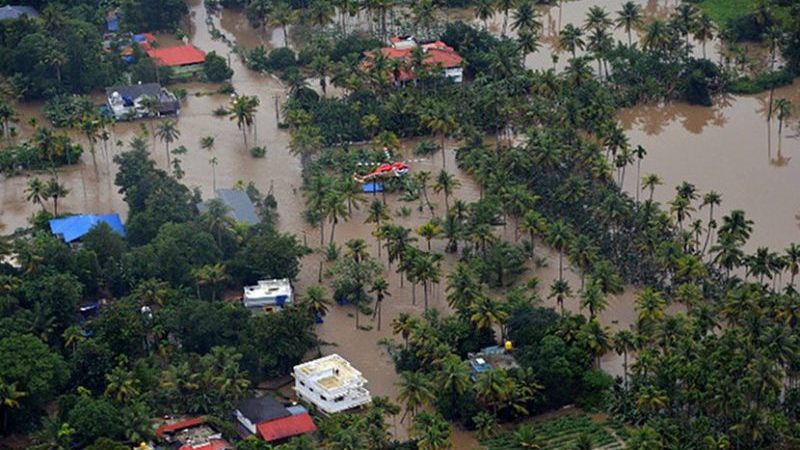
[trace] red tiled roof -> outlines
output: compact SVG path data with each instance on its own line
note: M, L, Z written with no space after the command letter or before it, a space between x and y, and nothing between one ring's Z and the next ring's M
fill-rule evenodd
M180 447L179 450L226 450L233 449L233 446L225 440L215 439L203 444L193 446L189 444L186 444Z
M440 41L433 42L420 45L425 54L424 62L429 66L440 66L445 69L459 67L462 63L463 59L453 48ZM399 60L403 60L410 64L413 48L405 48L388 47L380 49L381 53L388 59ZM413 71L409 69L402 69L396 76L397 81L408 81L414 79L415 75ZM371 65L372 52L365 52L367 59L362 67L369 68ZM392 39L392 43L400 40Z
M269 442L280 440L315 431L317 428L312 419L308 413L295 415L281 418L261 423L257 425L258 434L266 441Z
M163 48L153 48L147 49L148 56L156 61L160 65L173 67L174 66L180 66L204 63L206 54L202 51L191 45L180 46Z
M183 429L194 427L202 424L206 421L204 417L198 417L160 426L156 430L156 435L164 439L164 435L169 433L173 433Z

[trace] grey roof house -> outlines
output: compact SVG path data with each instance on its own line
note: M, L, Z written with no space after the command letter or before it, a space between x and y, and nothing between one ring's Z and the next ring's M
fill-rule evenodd
M149 115L178 114L180 110L180 103L176 96L168 90L157 83L145 83L125 86L115 86L106 88L107 102L107 106L110 112L115 118L120 120L144 117ZM143 99L148 97L158 99L158 108L156 112L148 111L142 103Z
M216 198L222 201L229 209L228 216L238 222L254 225L260 222L253 203L245 192L232 189L217 189L215 192ZM198 209L201 213L208 211L208 206L206 201L197 205Z
M16 20L21 18L24 16L31 18L39 17L39 14L37 10L31 7L27 6L22 6L8 5L6 6L0 7L0 20Z

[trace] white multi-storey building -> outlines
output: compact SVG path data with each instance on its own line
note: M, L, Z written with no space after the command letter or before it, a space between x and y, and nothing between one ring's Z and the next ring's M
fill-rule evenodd
M336 353L294 367L295 389L298 397L314 405L321 411L327 414L332 414L369 404L371 400L370 392L364 387L368 381L346 360Z
M260 280L257 285L244 287L243 304L244 306L254 312L262 311L269 312L273 312L282 309L284 306L293 302L293 292L291 284L288 279L278 279L274 280Z

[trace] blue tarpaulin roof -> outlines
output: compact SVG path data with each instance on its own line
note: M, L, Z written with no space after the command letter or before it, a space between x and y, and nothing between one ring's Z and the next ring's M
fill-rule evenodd
M366 193L372 193L383 192L383 183L371 182L369 183L365 183L362 187L363 192Z
M79 215L63 218L50 220L49 223L52 233L62 237L66 243L79 239L86 234L96 225L100 223L107 223L114 231L125 237L125 230L121 220L118 214L97 215Z

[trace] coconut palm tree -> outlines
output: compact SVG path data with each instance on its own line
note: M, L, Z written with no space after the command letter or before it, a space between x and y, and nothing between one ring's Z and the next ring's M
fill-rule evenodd
M629 352L635 350L636 338L633 332L626 330L619 330L614 336L613 341L613 345L615 352L623 357L623 385L626 390L628 387L628 358Z
M381 331L382 303L385 298L391 296L389 290L389 285L385 278L378 276L373 282L370 291L375 295L376 305L374 309L373 318L377 317L377 330Z
M443 419L439 413L432 413L424 411L414 418L414 422L411 428L411 435L416 441L418 450L447 450L452 448L451 426L447 421Z
M475 17L483 22L484 29L488 29L488 19L492 18L495 13L495 6L496 2L493 0L476 0L474 5Z
M205 136L200 139L200 147L204 150L209 151L213 151L215 144L215 138L212 136Z
M533 209L528 209L524 216L520 226L523 232L528 232L530 239L530 257L534 258L535 240L535 236L547 233L547 222L543 215L539 212Z
M408 339L419 324L418 319L411 316L408 312L400 312L396 318L392 320L391 325L393 334L399 335L403 338L405 347L408 347Z
M554 280L550 288L550 292L547 298L555 298L559 307L562 317L564 314L564 302L565 298L572 297L572 293L571 288L569 284L566 280Z
M637 164L636 185L636 202L638 206L639 199L641 176L640 172L642 159L646 156L647 152L643 146L637 145L633 151L633 155L636 159Z
M47 201L47 186L39 177L34 177L29 179L25 190L26 200L34 204L39 204L44 212L45 210L44 201Z
M518 32L522 32L537 33L542 27L542 25L538 18L538 13L533 4L532 0L521 0L518 4L516 9L513 14L513 20L511 26L512 29Z
M785 250L785 257L788 265L788 269L790 273L790 285L794 287L794 282L795 278L800 271L800 244L792 243Z
M347 202L347 198L340 192L335 190L329 192L324 196L323 201L325 206L323 211L324 211L331 224L330 244L334 242L335 228L340 219L347 219L349 216L349 212Z
M436 182L433 187L434 192L438 194L443 193L446 207L446 211L450 211L449 198L461 185L460 181L455 176L444 170L441 170L436 178Z
M95 146L99 137L100 137L101 124L97 117L86 114L78 121L77 126L86 138L89 145L96 177L98 174L98 169L96 161L96 151Z
M2 426L1 430L5 433L8 425L8 418L11 410L21 408L20 400L28 396L27 392L17 389L17 383L9 383L2 379L0 379L0 410L2 410Z
M50 178L45 186L45 197L53 199L53 215L58 217L58 204L59 198L62 198L68 195L70 191L61 183L55 178Z
M238 128L242 131L244 141L245 149L248 149L247 134L250 128L255 122L255 115L260 102L259 98L255 96L250 97L244 95L240 95L234 97L228 110L228 114L231 120L235 120Z
M268 17L268 21L271 26L278 27L282 29L284 41L284 47L288 47L288 34L287 29L289 25L291 25L297 21L297 13L287 2L281 1L273 5L270 13Z
M643 21L643 16L641 6L631 1L627 1L617 13L616 28L623 28L626 32L628 36L628 42L629 46L632 46L632 29L641 25Z
M535 32L525 30L519 33L517 39L517 43L520 52L521 64L524 66L527 55L534 53L540 48L540 44L538 36Z
M613 22L608 13L602 6L595 5L590 7L586 15L586 18L584 24L584 29L590 31L605 30L613 24Z
M590 281L582 290L580 294L580 307L589 309L590 315L590 319L595 319L598 313L602 312L607 307L608 301L599 284L595 282Z
M674 29L676 30L685 37L686 54L689 55L690 46L689 37L691 32L695 27L698 12L696 7L692 4L687 2L683 2L676 8L675 12L671 18L671 23Z
M192 269L192 275L195 279L198 287L198 298L199 296L200 288L204 286L209 286L211 293L211 302L215 301L216 299L217 292L220 286L224 286L230 279L230 278L223 263L217 263L213 264L208 264Z
M561 50L569 51L572 55L573 59L576 58L576 54L577 50L581 50L585 47L585 43L583 39L583 30L571 24L567 24L559 34L559 46Z
M712 230L716 225L714 218L714 210L715 206L720 206L722 198L720 194L713 190L703 195L703 200L699 208L701 209L707 205L709 209L708 228L705 241L701 253L704 254L710 240Z
M476 329L491 329L494 325L502 326L508 317L508 313L505 309L503 304L486 295L478 295L469 307L470 315L469 319Z
M456 130L457 124L455 117L449 106L444 102L440 101L424 102L420 110L420 120L423 126L432 132L440 136L442 156L443 168L446 167L446 151L445 140L448 134Z
M559 252L559 280L563 280L563 255L569 249L569 244L573 237L571 229L567 223L562 220L558 220L550 226L547 232L547 240L550 245Z
M412 419L416 416L418 410L431 402L435 399L434 389L432 383L426 374L422 372L410 371L405 371L400 374L400 380L397 384L399 390L397 400L405 405L405 412L401 418L401 423L404 421L406 416L410 415Z
M316 285L308 288L300 300L300 305L308 310L312 316L321 318L325 316L329 309L331 302L326 289L320 285Z
M504 15L504 19L502 29L502 36L506 35L507 28L509 16L509 11L517 6L517 0L496 0L496 9L502 11Z
M162 122L158 125L156 134L161 141L165 144L167 159L167 166L170 166L170 155L169 146L177 140L180 136L180 130L176 126L176 122L169 120L167 120Z
M427 249L429 253L431 250L431 240L438 237L442 234L443 230L440 224L435 219L429 222L422 225L416 229L416 233L421 237L425 238L427 245Z
M656 174L646 174L642 179L642 190L647 189L649 190L649 201L652 202L653 198L654 191L656 186L662 185L663 183L660 177Z
M371 223L375 224L375 230L373 233L377 240L378 246L378 258L381 258L381 247L382 247L380 230L383 223L389 220L390 218L387 206L382 201L375 199L370 205L367 212L368 213L364 223Z
M706 58L706 45L707 41L713 40L716 32L716 27L710 17L706 13L701 13L697 19L692 30L695 38L696 39L701 42L702 48L703 58Z
M663 21L655 18L647 27L645 34L642 40L642 48L652 51L665 51L669 46L671 39L671 32L667 24Z
M793 105L790 99L782 98L775 101L774 109L777 111L778 124L779 136L780 140L782 136L782 131L783 125L785 120L791 117L793 110Z

